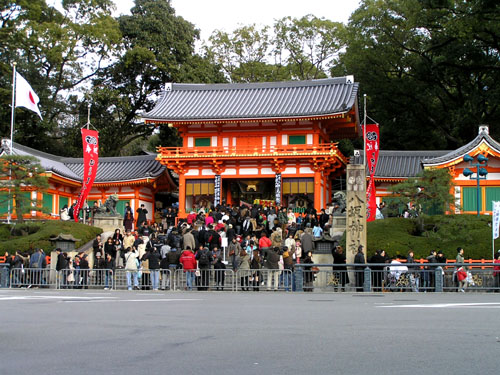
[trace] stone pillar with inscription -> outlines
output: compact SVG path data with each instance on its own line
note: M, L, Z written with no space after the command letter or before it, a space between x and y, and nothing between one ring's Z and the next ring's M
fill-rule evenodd
M346 229L347 233L346 238L346 257L347 263L354 263L354 258L357 252L359 245L363 245L364 254L366 259L367 226L366 215L366 174L364 165L347 165L347 188Z

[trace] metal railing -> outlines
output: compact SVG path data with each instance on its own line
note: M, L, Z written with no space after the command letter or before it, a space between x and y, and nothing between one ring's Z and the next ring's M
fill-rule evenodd
M107 269L64 269L57 272L57 289L98 289L114 289L113 270Z
M216 291L234 291L236 283L236 276L234 271L230 269L209 269L189 270L185 272L183 269L177 269L175 273L174 290L194 290L205 291L209 290Z
M21 287L29 288L34 287L55 288L57 281L55 271L48 268L15 268L10 270L10 275L9 286L12 288L23 288Z
M26 268L2 269L1 287L20 288L41 287L61 289L135 289L238 291L289 291L310 292L314 291L329 292L444 292L464 291L500 292L500 270L493 269L500 264L484 263L476 267L471 267L469 263L459 264L442 264L438 263L424 264L296 264L294 270L272 270L263 268L258 270L202 269L185 272L181 269L142 270L139 278L139 272L131 272L124 269L109 270L105 269L67 269L58 271L48 268ZM463 281L456 272L461 266L466 270L467 276Z
M135 272L124 269L116 269L114 273L114 289L134 289L134 288L142 290L167 290L171 289L173 273L171 270L165 269L156 269L158 270L145 269ZM137 286L135 283L135 277L137 277Z
M426 292L465 291L500 292L500 270L496 271L492 268L500 264L485 263L471 268L469 263L457 264L444 263L406 264L384 264L347 264L343 265L327 264L304 264L296 265L295 278L297 286L297 291L310 291L317 290L325 292L331 291L364 292ZM461 267L466 267L468 272L468 278L461 287L458 283L456 270Z
M295 278L292 270L286 269L282 270L278 269L270 269L263 268L259 269L239 270L236 273L236 280L235 291L295 291Z

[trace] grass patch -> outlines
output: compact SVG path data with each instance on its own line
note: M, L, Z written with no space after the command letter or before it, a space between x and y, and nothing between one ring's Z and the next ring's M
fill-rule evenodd
M390 218L368 222L367 248L369 257L374 254L376 249L384 249L390 256L401 255L405 257L410 249L414 250L415 258L426 258L432 249L441 250L448 259L455 259L457 246L465 249L465 258L480 259L491 259L492 253L492 241L491 216L459 215L436 215L434 216L424 216L423 223L416 219ZM345 246L345 233L342 242Z
M46 221L34 221L21 224L12 225L0 224L0 254L4 254L6 250L11 253L18 251L31 253L36 248L42 248L47 253L54 249L54 247L49 239L60 234L72 234L74 238L81 239L76 244L77 248L82 245L91 240L98 234L102 232L101 228L91 226L73 222L54 221L50 220Z

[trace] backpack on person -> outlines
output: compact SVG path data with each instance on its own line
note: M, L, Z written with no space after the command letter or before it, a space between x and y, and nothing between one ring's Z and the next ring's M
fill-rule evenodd
M208 251L206 250L200 252L199 263L200 266L206 266L210 264L210 260L208 255Z

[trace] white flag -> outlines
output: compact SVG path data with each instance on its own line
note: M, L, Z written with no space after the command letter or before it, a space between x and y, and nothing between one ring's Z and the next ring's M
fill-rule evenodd
M42 118L39 108L38 109L39 98L33 90L30 85L20 74L16 72L15 107L23 107L35 112Z
M492 222L493 239L497 239L500 235L500 201L493 202L493 224Z

